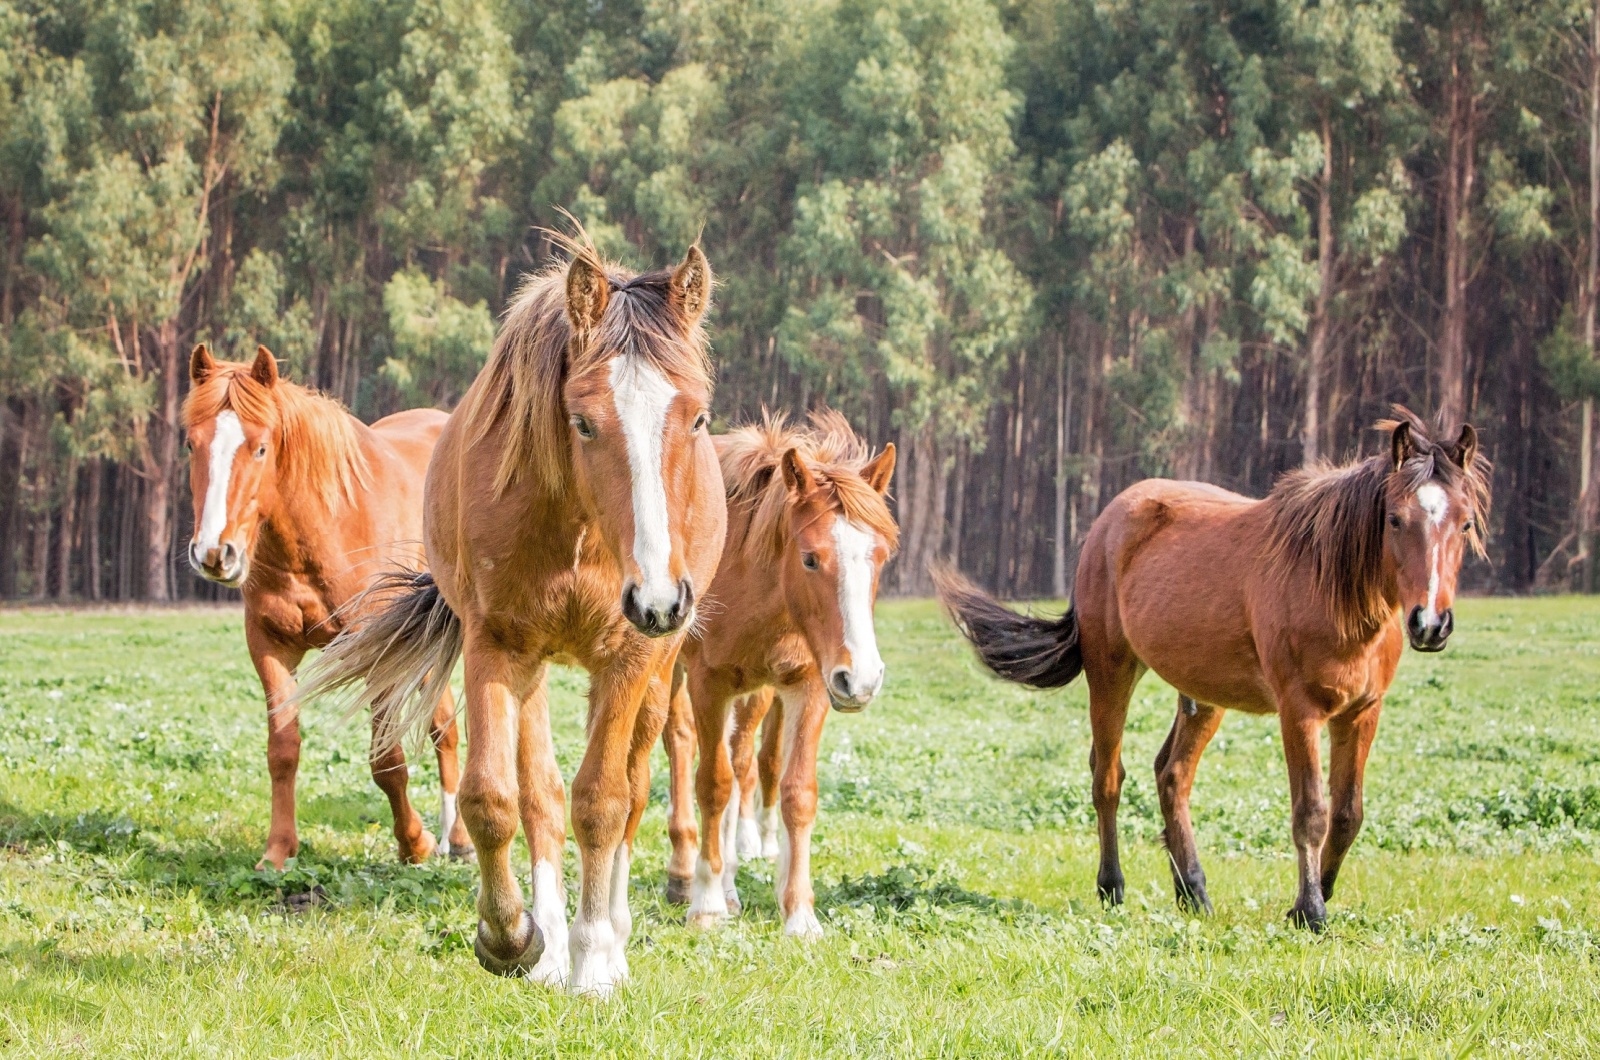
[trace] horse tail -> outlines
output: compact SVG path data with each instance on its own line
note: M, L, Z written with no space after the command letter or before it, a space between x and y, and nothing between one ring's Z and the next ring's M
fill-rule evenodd
M949 567L938 565L931 570L939 598L960 630L973 645L981 662L1000 678L1039 689L1056 688L1067 685L1081 673L1083 665L1076 612L1071 607L1057 620L1020 614L1004 606Z
M463 649L462 623L445 600L431 573L401 568L383 572L369 588L340 610L358 616L358 621L340 633L302 673L297 702L329 697L346 706L346 716L368 709L373 717L373 754L377 756L399 747L407 734L428 725Z

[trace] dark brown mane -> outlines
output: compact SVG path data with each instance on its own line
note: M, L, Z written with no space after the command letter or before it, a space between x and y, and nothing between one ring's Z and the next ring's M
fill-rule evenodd
M214 372L191 390L182 407L184 429L214 418L224 410L233 410L243 423L267 429L276 440L280 489L298 497L316 497L330 510L341 502L356 503L358 489L370 488L371 469L360 443L360 422L336 400L281 378L270 389L252 377L250 364L217 362Z
M567 265L552 266L527 278L508 307L489 359L458 411L472 425L471 442L476 445L497 424L504 422L509 429L496 476L496 492L502 491L529 467L547 484L558 487L566 478L568 435L561 388L569 374L581 374L617 353L644 358L670 377L698 383L710 390L712 373L703 327L688 324L676 301L670 297L671 269L634 274L614 263L607 263L581 232L577 238L561 240L568 250L606 276L612 290L601 322L589 342L575 349L566 302L565 283Z
M1416 415L1396 405L1395 419L1379 421L1377 429L1390 433L1401 421L1409 424L1415 452L1396 470L1388 453L1340 467L1316 466L1283 474L1265 501L1271 513L1265 562L1282 575L1295 567L1309 566L1318 591L1328 600L1341 635L1355 640L1369 636L1392 616L1381 594L1380 576L1383 558L1385 518L1389 507L1431 480L1465 497L1474 514L1468 543L1479 556L1484 555L1483 528L1490 512L1489 464L1481 454L1464 470L1446 446L1432 440L1432 433Z
M739 427L718 439L718 450L731 514L743 513L745 526L739 548L762 551L761 558L780 554L789 539L792 498L777 466L787 449L796 448L816 477L819 487L829 492L836 508L848 518L882 535L893 553L898 548L898 527L883 497L860 474L873 457L868 445L854 433L843 416L832 410L813 411L805 427L790 426L783 414L765 413L761 423Z

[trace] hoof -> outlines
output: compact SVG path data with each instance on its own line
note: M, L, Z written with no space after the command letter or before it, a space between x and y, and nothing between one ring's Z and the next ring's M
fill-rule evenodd
M434 837L429 831L423 830L419 838L413 843L400 842L398 853L399 859L405 863L415 865L424 863L432 856L437 848L437 844Z
M685 922L688 927L706 931L716 930L721 928L727 920L727 915L722 913L696 913L687 916Z
M451 843L446 855L452 860L460 862L476 862L476 849L470 844L458 845Z
M1212 915L1213 908L1203 883L1188 883L1179 881L1175 886L1176 903L1181 911L1198 915Z
M1326 929L1327 921L1326 909L1316 909L1308 910L1297 904L1287 913L1287 919L1295 926L1308 929L1314 933L1321 933Z
M690 903L692 882L692 878L668 875L665 892L667 902L676 905L686 905Z
M725 892L725 903L727 907L728 916L739 916L742 912L742 903L737 891L730 890Z
M1097 882L1097 895L1103 904L1109 906L1119 906L1123 904L1124 898L1124 883L1120 878L1112 882Z
M496 975L507 977L521 977L529 974L538 964L545 948L543 936L530 914L524 910L517 936L518 941L512 945L521 952L509 959L500 956L493 952L486 937L484 924L480 921L474 944L475 954L482 968Z
M818 940L823 936L824 931L812 908L800 908L789 916L785 922L783 933L786 937L808 942Z

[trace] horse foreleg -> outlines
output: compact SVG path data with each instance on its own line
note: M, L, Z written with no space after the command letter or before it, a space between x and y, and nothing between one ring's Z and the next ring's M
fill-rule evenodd
M821 733L829 708L828 698L819 677L801 686L779 690L784 702L784 747L779 801L785 832L780 848L777 872L778 902L786 936L809 939L819 937L823 932L814 910L815 900L810 871L810 844L817 808L817 759Z
M669 782L668 830L671 848L667 871L666 898L669 903L680 905L688 904L698 845L694 803L695 724L684 672L681 666L674 670L662 740L668 762Z
M1360 830L1363 818L1363 777L1368 754L1377 730L1381 708L1381 699L1352 717L1336 717L1330 721L1330 765L1331 817L1328 839L1322 855L1320 883L1324 902L1330 900L1342 862Z
M1129 700L1141 672L1133 660L1112 660L1098 666L1085 665L1090 687L1090 712L1092 743L1089 762L1092 774L1092 795L1097 817L1100 852L1100 863L1097 875L1097 893L1103 902L1116 906L1123 901L1125 885L1120 863L1117 827L1117 816L1125 770L1121 760L1121 748Z
M759 784L755 747L758 731L772 704L773 695L771 689L762 689L739 700L735 705L733 729L729 740L733 774L738 780L739 799L735 848L740 861L762 856L762 840L756 817L756 802Z
M781 700L773 700L773 689L764 689L760 694L767 697L772 706L767 713L762 728L762 739L757 758L757 770L761 796L761 808L759 820L761 855L770 860L778 858L779 798L778 793L782 759L784 714Z
M1298 896L1287 917L1295 923L1319 932L1326 924L1326 910L1320 878L1320 863L1329 827L1328 806L1323 792L1320 764L1320 733L1322 721L1314 709L1300 709L1294 702L1280 701L1280 722L1291 793L1292 815L1292 833L1297 852Z
M538 964L545 948L545 937L524 906L522 892L510 865L510 846L516 834L519 814L518 737L520 708L530 681L520 665L471 622L467 624L464 651L468 726L471 734L459 795L459 810L478 853L480 880L477 908L479 917L474 953L485 969L504 976L524 976Z
M473 857L475 852L463 821L458 813L457 800L460 782L459 747L459 730L455 714L455 700L447 686L441 696L430 724L430 738L435 748L441 783L441 805L438 835L439 853L463 860Z
M517 750L517 769L520 815L531 862L532 916L544 939L544 952L527 975L532 980L558 986L566 981L570 968L566 899L562 864L566 833L564 784L551 737L545 670L541 668L528 695L520 702Z
M1164 835L1178 903L1182 907L1207 913L1212 911L1194 837L1189 807L1190 796L1200 757L1221 723L1223 710L1180 696L1180 705L1170 734L1156 765L1156 779L1165 826Z
M690 695L694 710L699 754L696 776L696 792L700 817L700 853L695 866L687 922L697 927L714 927L731 912L727 892L723 885L726 859L736 858L735 851L723 849L722 817L729 802L734 781L726 738L726 727L729 699L725 692L713 687L696 668L691 667L689 675Z
M627 907L630 854L624 839L632 802L628 767L637 716L658 660L648 659L594 671L591 684L587 749L572 786L572 818L581 860L581 890L577 913L569 932L572 967L569 985L574 992L606 997L627 974L627 966L616 961L626 942L615 927L632 923Z
M268 726L267 758L271 793L271 815L265 851L257 867L268 865L281 870L287 860L298 853L295 790L301 743L298 721L298 709L292 699L295 689L293 673L305 653L269 644L264 637L247 627L247 642L265 694Z
M434 853L436 843L434 835L426 830L420 817L408 798L409 771L405 755L400 746L380 747L380 720L375 714L369 762L374 782L384 793L390 804L393 820L393 833L397 842L400 861L410 864L421 864Z

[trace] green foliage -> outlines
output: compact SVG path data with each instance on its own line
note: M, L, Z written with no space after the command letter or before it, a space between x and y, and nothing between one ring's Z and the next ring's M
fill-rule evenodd
M385 287L383 300L394 345L394 355L385 361L381 374L401 391L407 404L452 405L463 394L484 363L493 343L496 328L484 301L467 306L449 295L441 281L432 281L415 269L395 273Z

